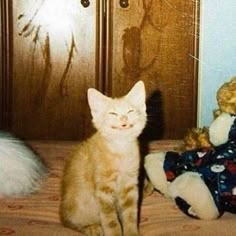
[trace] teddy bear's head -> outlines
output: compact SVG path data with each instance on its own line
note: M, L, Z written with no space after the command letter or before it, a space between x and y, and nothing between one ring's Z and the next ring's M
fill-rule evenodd
M209 127L197 128L193 128L189 130L186 134L183 139L183 145L180 149L181 151L197 149L201 148L205 149L209 149L213 146L217 146L224 143L228 141L229 137L228 138L229 130L231 127L231 123L233 119L232 115L236 115L236 77L234 77L228 82L226 82L218 89L216 97L219 108L213 111L214 120L211 126L210 131L211 129L211 134L209 134ZM224 112L224 114L221 118L216 121L217 117L221 116Z
M230 81L223 84L219 89L216 96L219 108L218 109L214 111L214 116L216 117L222 113L223 112L231 114L236 115L236 77L233 77Z

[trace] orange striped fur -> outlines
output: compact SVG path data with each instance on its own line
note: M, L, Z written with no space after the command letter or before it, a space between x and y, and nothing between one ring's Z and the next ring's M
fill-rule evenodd
M145 90L143 82L139 81L131 90L127 95L121 98L112 99L105 96L94 89L88 89L88 99L95 127L97 128L97 132L90 138L79 144L75 153L68 161L65 168L62 183L61 218L64 225L79 231L86 235L125 236L138 236L138 179L140 159L139 156L139 150L137 138L144 128L146 121Z

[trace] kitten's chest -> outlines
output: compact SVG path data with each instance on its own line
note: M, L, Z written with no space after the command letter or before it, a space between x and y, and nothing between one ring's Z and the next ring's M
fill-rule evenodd
M113 163L114 172L116 177L114 178L116 189L117 194L118 194L124 190L125 186L135 186L137 183L138 179L139 165L140 161L139 160L139 156L138 152L134 152L132 153L128 153L128 154L126 157L125 155L121 156L121 158L116 159Z
M137 146L135 145L131 145L125 148L123 147L120 147L119 151L116 152L116 155L112 156L112 164L114 171L118 172L118 176L132 175L132 173L136 173L139 167L139 159L140 161L139 155L139 151Z
M127 155L123 154L125 155L118 156L118 157L114 159L113 164L113 168L121 175L129 174L130 172L135 171L136 171L139 166L139 157L138 153L127 153Z
M101 156L102 163L96 167L100 166L101 167L100 171L98 168L98 173L102 179L105 178L112 179L116 181L117 180L126 176L136 176L139 168L140 159L139 156L139 150L138 146L136 142L129 143L125 142L112 142L114 143L110 143L106 146L106 150ZM108 181L106 180L104 179L104 181Z

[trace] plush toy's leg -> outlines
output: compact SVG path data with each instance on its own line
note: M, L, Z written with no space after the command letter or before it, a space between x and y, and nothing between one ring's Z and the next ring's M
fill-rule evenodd
M163 169L163 165L166 153L150 153L152 154L148 154L145 158L145 169L150 180L155 189L156 189L166 196L168 196L167 189L168 184L165 173Z
M146 177L144 181L143 194L143 198L144 198L150 195L154 192L154 187L150 181L149 181Z
M199 219L198 217L192 208L186 201L179 197L177 197L176 196L175 201L180 210L183 212L187 215L191 217Z
M188 208L191 210L190 214L195 216L201 219L208 219L206 220L214 219L218 218L220 214L216 206L212 196L209 190L199 175L199 174L191 172L186 172L175 179L169 186L169 193L174 200L178 197L179 197L184 200L188 204L192 207Z

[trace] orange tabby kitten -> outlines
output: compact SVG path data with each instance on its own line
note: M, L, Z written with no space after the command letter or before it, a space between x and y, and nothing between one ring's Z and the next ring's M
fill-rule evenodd
M124 236L134 236L139 235L138 230L138 187L139 157L139 150L137 138L145 127L146 119L145 90L143 82L139 81L126 96L113 99L105 96L96 90L91 88L88 91L88 100L92 115L94 125L98 131L93 136L79 145L73 157L66 163L62 185L61 218L64 225L77 230L87 235Z

